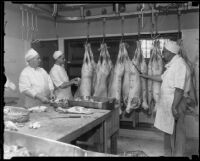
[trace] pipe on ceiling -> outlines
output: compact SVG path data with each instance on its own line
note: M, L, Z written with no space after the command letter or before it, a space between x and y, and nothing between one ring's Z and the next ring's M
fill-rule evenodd
M117 14L113 13L115 14L98 15L92 16L86 16L80 17L82 16L73 17L63 16L58 14L56 17L57 22L77 22L81 21L96 20L101 20L103 18L110 19L114 19L124 17L137 17L137 16L142 13L139 11L134 12L122 13ZM22 5L25 6L30 9L35 11L39 11L39 13L37 12L36 14L49 19L53 21L55 21L54 17L50 15L52 14L51 13L42 9L37 6L30 7L24 4ZM195 11L199 12L199 7L191 7L191 8L187 10L183 7L178 10L185 12L184 11L188 12L192 11L193 12ZM144 16L151 15L152 11L153 10L146 10L148 11L143 11ZM177 10L172 10L167 14L177 14ZM165 14L161 12L161 13L157 10L154 9L153 12L156 13L161 14Z
M81 21L94 20L98 20L104 18L111 19L125 17L135 17L140 14L142 13L139 11L136 12L132 12L124 13L115 14L99 15L92 16L78 17L70 17L58 15L57 20L59 22L72 22ZM151 15L152 14L152 10L147 10L149 11L143 11L143 14L147 16L147 15ZM199 9L199 7L194 7L192 8L188 10L187 9L187 12L192 11L198 11ZM175 11L169 11L168 15L169 14L177 14L177 10L173 10ZM153 12L159 14L159 13L159 11L154 9ZM180 11L186 11L184 8L180 8ZM160 13L160 14L164 14L165 13Z

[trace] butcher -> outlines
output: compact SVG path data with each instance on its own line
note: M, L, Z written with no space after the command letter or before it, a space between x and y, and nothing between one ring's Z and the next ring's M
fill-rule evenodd
M160 99L156 104L157 111L155 119L154 126L163 132L164 132L164 151L166 156L183 156L185 151L186 137L186 129L184 121L186 108L189 105L194 105L193 100L189 96L191 79L190 75L190 71L185 62L183 58L178 55L180 49L180 45L179 47L176 42L170 40L170 41L166 42L163 49L162 54L163 59L166 63L165 67L166 69L162 75L156 75L150 76L142 74L139 76L155 81L162 82L161 87Z
M25 61L27 65L23 70L20 75L19 80L19 91L23 94L25 95L25 107L28 108L36 106L40 106L40 105L49 103L49 99L54 96L54 88L53 84L49 75L43 68L39 67L40 65L41 60L39 55L38 52L31 48L32 49L29 49L25 56Z
M76 84L74 85L78 85L79 81L79 79L77 78L74 79L70 81L69 82L69 78L66 71L64 67L65 59L65 57L62 51L55 51L53 55L54 60L55 58L55 63L51 69L50 72L50 76L55 86L55 97L58 99L71 99L73 98L71 90L71 85Z

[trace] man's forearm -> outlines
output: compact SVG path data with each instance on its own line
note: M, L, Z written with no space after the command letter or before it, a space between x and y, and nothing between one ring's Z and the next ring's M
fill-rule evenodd
M72 85L74 83L71 81L67 82L65 82L60 86L59 87L63 89L64 88L66 88Z
M182 89L176 88L175 90L173 103L172 104L172 108L176 108L176 110L183 96L184 91Z
M27 90L23 92L25 95L34 99L34 98L38 99L37 95L38 94L34 93L31 92Z
M156 75L152 76L146 75L142 75L142 77L153 80L154 81L162 82L161 75Z

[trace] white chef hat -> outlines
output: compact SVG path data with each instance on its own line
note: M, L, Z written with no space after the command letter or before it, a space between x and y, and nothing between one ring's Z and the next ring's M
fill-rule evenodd
M63 52L61 51L55 51L53 55L53 57L55 60L62 55L63 55Z
M30 49L29 49L25 55L25 61L27 62L36 56L39 55L37 51L36 51L32 48Z
M178 42L172 41L171 40L166 42L165 41L164 47L171 52L175 54L179 54L178 53L180 49L180 46L176 43Z

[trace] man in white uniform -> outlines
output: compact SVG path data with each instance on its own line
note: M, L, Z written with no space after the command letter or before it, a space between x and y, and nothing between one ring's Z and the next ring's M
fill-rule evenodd
M27 67L24 68L20 75L19 80L19 91L25 95L25 107L28 108L41 105L49 102L49 98L54 95L53 94L54 87L51 79L47 72L43 69L44 68L39 67L41 61L40 58L39 54L33 49L32 48L26 53L25 58L25 60L27 64Z
M150 79L157 81L162 82L161 88L160 99L156 105L157 110L154 125L155 127L164 132L164 151L166 156L183 156L185 149L186 134L184 120L187 103L191 103L190 97L188 97L190 86L191 79L190 75L190 71L185 62L183 58L177 55L180 48L175 41L170 41L165 44L163 51L163 59L167 64L165 65L166 69L162 75L150 76L141 74L142 77Z
M71 90L71 85L73 85L73 84L77 85L79 81L78 78L72 79L70 82L66 71L64 67L65 60L65 56L64 56L63 52L59 51L55 51L53 55L54 60L55 58L55 63L53 67L51 68L50 72L50 76L54 84L56 89L55 90L55 95L57 99L71 99L73 98Z

